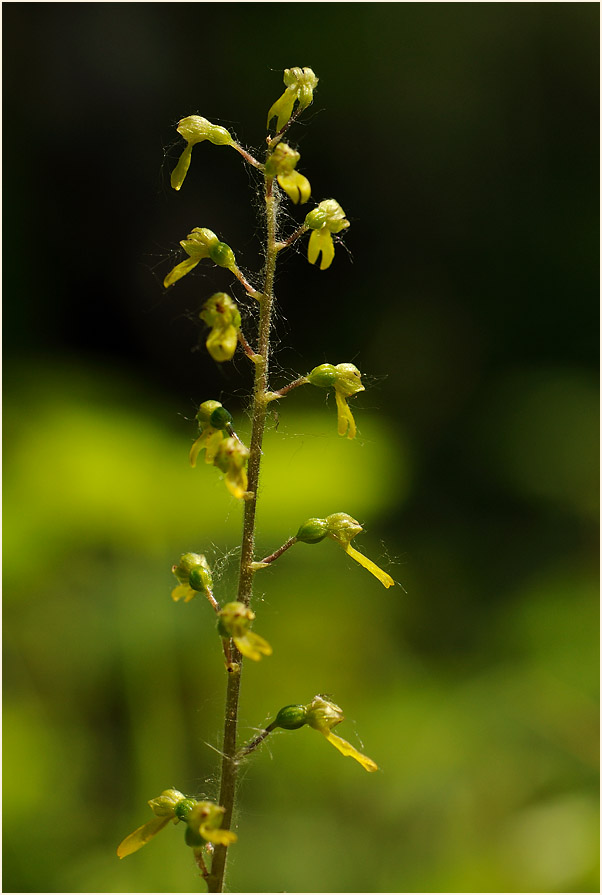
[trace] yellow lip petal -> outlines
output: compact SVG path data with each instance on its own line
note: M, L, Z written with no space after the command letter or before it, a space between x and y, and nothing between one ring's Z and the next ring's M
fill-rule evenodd
M381 569L373 562L350 545L345 546L343 545L349 556L370 572L387 588L391 587L395 584L394 579L388 574Z
M155 817L129 835L121 842L117 850L117 854L120 859L125 857L135 852L141 848L162 829L167 825L171 818L167 817Z
M379 769L376 763L366 756L361 753L345 740L330 731L322 731L327 740L344 755L353 758L365 768L369 772L373 772Z
M350 439L354 439L356 435L356 427L354 418L345 397L335 388L335 396L338 414L338 434L342 436L346 435Z
M188 258L174 267L165 278L163 284L165 288L168 288L196 267L201 259L199 258Z
M195 596L196 592L187 584L180 584L172 590L171 595L173 600L176 602L184 598L184 602L188 602Z
M202 837L210 842L227 846L237 841L237 835L233 832L229 830L224 830L217 828L211 828L206 824L202 824L199 831Z
M251 631L247 631L242 637L233 637L234 643L242 654L246 657L255 661L259 661L263 655L267 656L271 655L273 651L271 646L265 639Z

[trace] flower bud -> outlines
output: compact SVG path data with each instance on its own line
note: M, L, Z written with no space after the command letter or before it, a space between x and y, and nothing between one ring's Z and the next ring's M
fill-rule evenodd
M280 728L288 730L298 729L307 723L307 711L305 706L301 705L289 705L282 708L278 713L275 720L270 726L271 729Z
M215 400L208 400L201 404L195 418L198 422L201 428L210 425L215 428L223 428L213 423L213 414L220 409L225 411L230 417L230 423L232 419L231 415L227 412L221 403Z
M336 369L332 364L324 363L314 368L307 376L308 381L314 386L326 388L334 386L337 379L337 373Z
M189 798L184 798L175 806L175 813L176 817L180 820L185 820L192 809L196 804L196 800Z
M180 583L184 584L189 583L190 575L193 571L200 569L210 574L210 568L204 555L189 552L182 555L177 565L172 566L172 572L176 577Z
M301 525L296 535L296 540L311 544L319 542L324 539L329 532L328 523L326 519L314 518L310 518Z
M182 793L174 789L163 791L159 797L149 800L148 804L153 812L158 817L174 817L177 813L176 809L186 798Z
M219 266L229 269L233 271L237 269L235 258L233 251L227 244L218 241L216 245L212 246L209 256L212 261Z

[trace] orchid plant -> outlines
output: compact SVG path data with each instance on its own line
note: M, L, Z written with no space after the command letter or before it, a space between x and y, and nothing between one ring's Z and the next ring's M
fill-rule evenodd
M191 849L209 892L223 892L228 849L237 842L237 834L231 829L239 768L274 729L292 731L306 725L320 732L342 755L353 758L367 772L377 771L376 763L332 731L344 720L343 711L329 698L317 694L306 704L285 705L263 731L246 745L237 742L238 709L243 660L259 661L272 655L272 646L252 628L256 616L251 606L254 578L296 543L315 544L330 538L386 588L393 586L393 578L350 544L363 530L360 523L345 512L335 512L325 518L311 518L301 523L296 534L263 559L256 558L255 525L263 441L268 405L304 385L335 391L339 435L353 440L358 429L348 401L364 389L360 372L352 363L323 363L276 391L269 388L270 337L275 300L274 283L278 255L309 234L306 257L323 271L332 265L338 236L350 226L341 205L333 198L320 201L289 236L279 239L279 210L287 198L295 205L307 204L312 194L309 179L296 170L301 154L284 140L297 118L312 102L318 79L310 68L291 68L284 71L285 91L269 109L267 125L277 122L268 137L265 159L260 162L225 129L195 114L182 119L176 128L186 144L170 179L176 192L184 185L194 146L204 141L232 148L263 175L266 241L262 285L253 285L239 268L233 249L207 227L195 227L180 244L187 257L174 266L163 281L167 290L204 261L228 269L244 290L244 300L259 312L255 348L242 331L242 316L234 297L217 291L205 301L199 316L209 329L205 344L209 354L218 364L230 361L239 348L247 357L255 376L250 411L252 426L249 446L245 445L235 430L233 416L218 400L206 399L196 414L199 432L189 452L193 468L201 457L221 473L228 492L241 503L243 520L237 593L222 605L215 594L211 568L203 553L184 552L171 569L177 581L172 593L173 600L187 603L199 594L206 598L214 611L227 674L220 788L214 800L189 797L172 788L148 802L154 816L123 840L116 851L121 859L135 852L169 824L185 823L185 842Z

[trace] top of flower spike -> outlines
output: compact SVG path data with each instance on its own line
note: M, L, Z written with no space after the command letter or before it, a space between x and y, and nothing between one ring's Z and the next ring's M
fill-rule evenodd
M311 68L294 67L289 69L285 69L283 79L287 89L277 101L273 104L268 113L267 124L268 128L273 117L277 116L277 131L281 130L287 123L292 115L295 102L299 102L299 111L302 111L310 105L313 100L313 90L317 87L318 79Z

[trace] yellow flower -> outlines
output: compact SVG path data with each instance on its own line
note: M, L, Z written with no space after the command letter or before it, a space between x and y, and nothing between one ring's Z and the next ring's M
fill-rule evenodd
M192 147L198 143L207 140L216 145L232 145L234 141L228 131L224 128L213 124L201 116L193 115L180 120L177 127L178 133L186 140L187 144L171 176L171 187L178 191L183 183L190 165L191 159Z
M280 710L275 720L266 730L269 732L278 727L289 730L298 729L306 724L322 733L328 741L344 755L353 758L369 772L377 771L378 767L374 761L361 753L345 740L332 732L332 728L344 720L343 712L339 707L322 696L316 695L309 705L294 705L286 706Z
M206 346L211 357L218 362L230 360L233 356L236 350L241 323L241 317L237 305L227 293L221 292L213 295L206 301L199 316L205 323L211 327L211 331L206 341Z
M219 613L218 632L225 639L232 638L236 646L242 655L258 662L263 655L268 656L272 654L272 649L269 643L263 638L248 629L256 614L241 602L232 602L225 605Z
M232 495L238 499L244 499L247 493L248 481L246 468L249 455L249 449L233 436L220 441L212 463L225 474L225 484Z
M300 154L292 149L287 143L279 142L266 162L265 169L266 175L275 176L279 184L295 204L307 202L311 194L311 186L309 180L298 172L294 170L300 158Z
M309 383L315 386L325 388L334 387L337 408L338 426L338 433L351 439L355 438L357 429L354 418L346 399L365 390L361 382L361 373L355 365L348 363L343 363L335 366L328 364L322 364L312 370L307 376Z
M168 288L196 267L203 259L209 259L219 266L229 269L236 274L238 270L232 249L226 244L220 241L214 232L206 228L194 228L188 235L186 239L179 242L182 247L189 256L189 258L175 266L164 279L163 287Z
M334 244L332 238L332 233L338 233L350 226L350 222L345 219L345 213L337 201L333 199L323 201L305 217L305 226L312 230L308 246L308 261L314 265L321 253L320 269L323 270L329 267L334 257Z
M299 110L302 111L310 105L313 100L313 91L316 87L319 79L315 75L311 68L296 68L285 69L283 79L287 89L278 100L273 104L268 113L267 126L269 127L272 118L277 116L277 131L281 130L287 123L292 115L295 102L299 102Z
M174 789L165 791L158 797L147 802L156 816L126 837L120 844L117 850L118 858L123 858L139 850L172 820L175 825L183 820L187 823L186 840L191 847L198 847L208 842L228 845L237 839L236 834L219 829L225 809L211 802L194 800L186 797L180 792Z
M343 513L334 513L324 519L314 518L309 519L300 526L295 539L305 543L318 543L326 537L330 537L338 543L350 557L376 577L387 589L395 584L393 578L360 552L351 546L350 541L363 530L359 522L347 514Z

